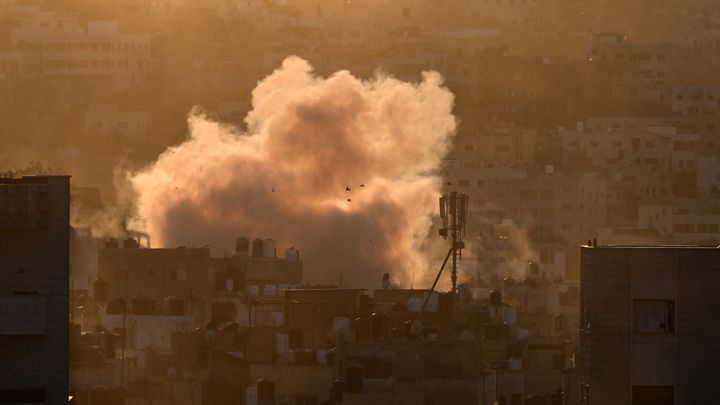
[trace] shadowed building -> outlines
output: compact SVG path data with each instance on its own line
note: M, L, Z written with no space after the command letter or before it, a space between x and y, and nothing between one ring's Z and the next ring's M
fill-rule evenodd
M720 387L715 381L717 365L720 360L720 294L720 247L662 246L582 246L581 251L581 326L579 367L582 403L628 405L684 405L717 404L720 399Z
M69 176L0 178L0 403L29 403L66 404L68 399L69 251Z

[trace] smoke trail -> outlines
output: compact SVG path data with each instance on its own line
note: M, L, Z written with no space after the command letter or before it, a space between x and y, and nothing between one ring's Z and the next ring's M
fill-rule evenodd
M261 81L253 91L253 108L246 117L247 133L211 120L194 110L188 118L190 138L179 146L167 149L152 165L132 175L131 182L137 194L137 221L150 236L154 246L176 246L192 242L211 245L215 252L232 245L235 236L272 237L282 246L295 245L303 253L306 281L336 283L342 278L346 286L377 286L382 273L390 271L397 282L409 284L412 270L419 274L429 266L419 248L431 225L430 217L436 210L440 181L436 172L457 124L452 114L453 96L443 85L438 73L424 73L421 83L410 84L380 74L371 81L361 81L344 70L326 78L316 77L308 63L296 57L288 57L276 71Z

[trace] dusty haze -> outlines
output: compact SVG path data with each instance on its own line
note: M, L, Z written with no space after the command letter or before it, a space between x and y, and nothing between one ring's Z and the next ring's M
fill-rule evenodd
M369 81L358 80L345 70L326 78L315 76L308 62L296 57L288 57L280 68L258 83L253 92L252 107L246 118L247 132L211 120L196 110L188 116L189 138L178 146L166 149L153 164L132 175L131 182L137 194L135 228L148 233L154 247L172 247L189 243L197 246L209 244L215 252L231 251L236 236L276 238L279 247L297 246L306 262L305 277L308 282L342 283L349 286L377 286L383 272L390 271L396 282L409 285L412 278L419 278L427 272L428 261L420 247L429 230L441 184L437 170L450 145L457 121L452 113L454 95L442 85L442 76L433 72L424 73L421 83L408 83L380 74Z

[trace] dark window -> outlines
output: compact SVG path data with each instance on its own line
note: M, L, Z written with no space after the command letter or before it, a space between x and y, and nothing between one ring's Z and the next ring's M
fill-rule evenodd
M674 386L633 386L633 394L632 405L674 405Z
M522 405L522 399L521 394L517 393L513 393L511 397L511 405Z
M45 403L45 389L0 389L0 404L27 403Z
M634 310L634 332L640 334L669 334L674 332L674 301L670 300L634 300L633 304Z

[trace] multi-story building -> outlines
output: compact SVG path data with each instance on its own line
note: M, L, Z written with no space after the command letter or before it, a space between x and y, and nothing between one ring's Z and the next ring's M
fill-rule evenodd
M107 300L113 300L118 298L128 300L138 295L147 296L156 300L161 300L169 296L185 299L197 298L208 286L208 265L210 257L209 248L179 248L173 249L149 248L141 248L135 239L124 240L122 249L116 240L111 239L98 252L98 277L108 284Z
M68 336L69 314L69 241L70 235L69 176L41 176L43 177L0 178L0 403L27 403L68 404Z
M717 291L720 286L720 251L717 247L673 246L596 246L581 246L581 322L579 368L582 403L628 405L682 405L715 404L720 396L720 389L714 378L720 354L717 343L720 333L717 322L720 317L720 301Z
M121 109L117 105L109 104L93 104L88 106L84 118L84 126L86 131L92 131L98 133L105 133L137 137L143 136L150 131L152 123L152 113L148 111L129 110Z

